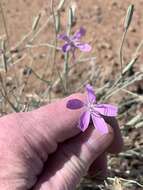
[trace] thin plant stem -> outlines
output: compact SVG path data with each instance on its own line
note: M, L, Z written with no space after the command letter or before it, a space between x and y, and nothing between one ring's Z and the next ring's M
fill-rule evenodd
M133 96L134 97L138 98L139 100L143 101L143 96L141 95L139 95L126 89L120 89L123 91Z
M66 92L68 88L68 77L69 65L68 67L69 54L70 53L66 52L64 58L64 74L65 86Z
M64 73L65 87L67 94L68 92L68 79L69 65L69 52L66 52L64 58ZM67 31L67 36L69 36L71 32L72 23L72 19L71 15L72 13L72 9L70 8L69 7L68 16Z
M63 90L65 94L65 89L66 89L64 85L64 83L61 75L56 65L56 58L57 44L57 36L58 34L56 28L56 20L54 8L54 0L51 0L51 9L54 23L54 27L55 37L55 42L54 47L56 48L54 48L53 63L52 73L53 73L55 68L56 70L56 71L63 87ZM50 96L51 98L50 93L50 89L49 92L49 102L50 100ZM53 85L53 83L52 85L53 81L51 84L51 89ZM52 82L52 79L51 80Z
M6 35L8 44L9 45L9 36L7 28L7 26L4 13L3 8L1 2L0 3L0 10L2 17L3 22ZM6 61L4 67L5 65L5 71L7 74L7 66ZM10 47L11 46L9 46L9 47ZM4 47L4 49L5 49L5 48Z
M5 32L7 40L8 48L10 50L10 39L7 27L7 25L4 12L1 1L0 2L0 11L2 16L4 27ZM10 51L9 50L9 53L12 65L14 62L13 57ZM16 75L17 77L16 71L14 66L14 68L15 80L18 85L18 81ZM5 67L5 71L7 74L8 67L7 66L7 62L6 60L4 64L6 65L4 65ZM5 52L6 48L4 46L4 56L6 56Z
M41 26L34 34L33 36L33 29L31 30L26 34L25 35L17 44L14 44L16 45L11 48L13 49L18 49L24 42L25 41L27 40L27 43L25 44L32 43L37 36L47 27L48 23L52 20L53 16L54 15L50 15L49 17ZM62 9L64 1L62 4L61 2L61 5L56 8L56 11L60 11ZM37 16L40 14L39 12ZM41 10L40 12L42 12Z
M139 53L143 45L143 40L141 40L141 41L137 47L135 52L135 56L137 56Z
M53 62L55 66L56 60L56 56L57 42L57 37L56 24L55 16L54 7L54 0L51 0L51 9L54 23L54 29L55 37L54 41L55 41L54 47L55 47L54 49Z
M60 50L60 48L55 46L56 45L54 45L47 43L42 43L40 44L32 45L28 44L27 43L26 48L33 48L46 47L52 48L58 50Z
M113 89L111 89L113 90L109 92L111 93L108 92L104 98L103 96L103 99L107 99L113 95L114 94L115 94L125 88L137 81L139 81L143 79L143 73L137 73L136 76L128 78L128 80L119 84L118 86Z
M123 46L125 41L126 33L127 35L127 31L126 28L123 34L120 47L119 51L119 55L121 67L121 77L123 77L123 72L122 74L123 68Z
M15 112L19 112L18 108L16 107L15 106L10 100L8 96L7 92L4 85L2 76L1 75L0 73L0 79L1 87L0 91L5 100L7 101L10 106Z
M2 43L2 53L1 57L2 55L2 60L4 67L6 74L7 72L7 62L5 52L6 48L5 50L5 40L3 40Z
M43 78L36 73L33 69L29 67L36 78L49 85L50 85L51 82Z
M143 40L142 40L137 47L134 54L133 55L133 56L131 60L127 65L122 71L122 75L119 76L110 89L110 91L109 92L113 90L111 89L113 89L121 82L122 76L123 75L136 63L139 57L139 54L141 49L143 45Z

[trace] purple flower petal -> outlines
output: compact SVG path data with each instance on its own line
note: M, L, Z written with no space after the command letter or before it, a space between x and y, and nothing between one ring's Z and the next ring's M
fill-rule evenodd
M87 94L88 98L87 96L88 102L93 103L97 102L96 101L96 96L94 92L93 87L89 84L87 84L86 87Z
M88 127L90 120L90 113L91 112L87 111L83 113L80 118L79 125L78 127L84 132Z
M62 40L64 40L68 42L70 41L69 36L68 38L67 34L62 34L58 35L58 38Z
M74 41L74 39L78 39L78 41L81 37L85 35L86 31L82 26L79 31L75 32L75 33L72 38Z
M79 109L83 107L84 105L84 104L81 100L77 99L71 99L73 100L69 100L67 103L66 107L70 109Z
M83 43L80 42L80 38L85 35L86 31L82 26L79 31L78 31L72 36L68 36L65 32L64 34L58 35L58 39L61 39L65 41L66 43L62 48L62 50L64 53L70 51L71 51L72 55L73 53L73 58L75 61L75 51L78 47L81 51L85 52L89 52L91 50L91 46L89 44Z
M97 104L94 110L105 116L113 117L117 116L118 108L115 106L108 104Z
M71 45L67 43L63 46L62 45L62 50L65 54L67 52L71 49Z
M77 48L78 48L82 51L84 52L88 52L91 51L91 46L88 44L84 43L80 43L76 45L77 44L75 44Z
M104 120L104 119L98 116L94 116L93 114L91 115L93 123L95 128L103 134L104 134L108 133L108 129L107 125Z

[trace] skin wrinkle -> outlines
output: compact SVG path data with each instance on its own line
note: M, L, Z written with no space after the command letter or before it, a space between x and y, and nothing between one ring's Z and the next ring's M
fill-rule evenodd
M23 121L22 123L23 119L21 118L17 121L19 121L19 125L21 130L24 141L25 147L24 145L22 150L21 148L21 155L23 155L23 156L22 160L23 158L26 162L28 159L33 160L32 163L34 171L35 171L34 167L35 169L37 166L37 170L36 174L38 173L38 169L40 171L43 167L43 163L42 154L41 156L39 152L36 147L35 149L36 146L34 146L34 140L33 138L35 133L34 129L33 131L32 129L33 133L25 131L25 127L26 125L23 126ZM30 161L29 164L31 165ZM33 171L32 169L31 171Z
M113 135L113 132L110 128L109 130L108 138L106 133L106 138L107 140L105 144L105 135L101 136L103 137L96 138L96 142L98 142L98 143L96 147L96 148L91 145L94 143L89 143L90 140L85 141L84 146L86 147L87 151L91 152L86 154L89 155L90 155L90 160L87 165L84 161L84 160L82 160L81 156L80 156L74 152L74 153L70 150L69 150L67 145L66 150L64 146L64 153L67 153L64 155L68 155L67 156L72 158L71 154L72 155L73 154L75 158L76 158L80 161L78 162L76 161L78 160L74 161L78 163L84 163L81 165L79 164L80 167L79 168L74 165L74 162L73 163L73 167L77 169L75 173L79 171L85 171L81 173L80 172L79 176L84 176L84 172L85 174L91 164L95 159L95 155L100 155L102 152L102 150L100 150L100 146L98 145L101 145L106 148L108 144L110 144L113 138L112 139ZM93 155L93 159L91 159L91 154ZM85 164L87 167L87 169L84 168ZM109 137L110 135L111 137L110 139ZM92 139L93 141L93 136ZM84 152L85 154L85 149ZM84 159L86 160L87 158ZM104 145L103 143L104 141ZM95 142L95 139L94 140ZM108 140L109 139L111 140ZM94 144L95 146L95 143ZM84 169L81 169L82 168Z
M26 183L23 179L23 181L16 181L16 183L14 182L15 183L11 182L10 181L10 185L8 181L7 183L7 180L3 180L1 184L0 185L0 189L5 190L27 190Z
M22 136L24 135L24 131L20 129L22 129L22 125L19 120L19 113L16 118L16 121L20 127L9 131L13 132L12 133L12 134L8 140L10 141L9 144L7 140L7 146L2 150L7 150L10 152L11 150L11 157L8 156L10 155L6 153L2 155L2 159L3 157L5 167L4 170L7 174L5 174L5 176L8 175L6 180L15 181L17 178L19 181L23 181L24 180L28 187L32 185L34 185L33 182L34 180L34 184L36 182L35 178L35 168L40 171L43 166L43 162L42 162L40 161L38 156L36 155L35 157L35 151L34 153L33 148L29 148L28 144L27 143ZM14 145L13 147L14 144L10 142L18 142L15 145L15 149L13 149ZM12 135L16 133L13 131L19 131L16 136L14 135ZM31 162L28 158L27 160L27 156L28 154L30 158L31 156ZM6 125L5 127L6 131L8 128ZM10 160L9 161L5 159L6 157ZM12 163L9 165L5 164L7 163ZM12 161L10 158L13 158L13 163ZM20 134L20 139L18 134ZM36 173L39 173L38 170ZM3 134L7 134L6 132ZM16 140L12 139L15 138ZM1 172L2 174L2 169ZM22 187L22 182L21 185ZM5 158L4 156L5 154ZM16 159L17 157L17 161ZM27 175L28 173L28 177Z
M36 148L40 151L42 151L38 153L42 156L43 155L42 159L45 161L46 161L48 152L49 153L51 153L55 151L57 147L57 143L54 141L53 136L48 128L49 128L48 125L46 125L42 123L34 116L36 114L33 112L28 112L27 114L28 122L27 127L25 124L24 127L24 134L27 134L25 135L24 135L26 139L31 139L31 144L35 145ZM44 125L46 126L45 130L49 130L42 133L39 127L40 126L41 126ZM47 134L48 134L48 137L44 135ZM32 130L32 134L31 132Z
M1 174L5 175L6 178L7 176L7 180L9 180L14 183L15 183L16 179L23 180L19 178L21 177L21 176L23 177L27 171L28 170L27 167L23 167L21 158L19 157L21 156L20 151L22 147L23 149L23 139L20 138L18 134L19 134L19 129L14 126L12 126L13 121L14 118L10 117L14 114L12 114L8 116L9 118L9 123L6 123L5 120L6 117L3 118L0 123L3 128L2 134L1 132L0 135L3 138L0 138L1 142L0 144L1 146L1 164L3 159L3 171L1 166ZM0 180L1 180L0 187L0 189L4 179L1 175ZM8 130L12 127L14 129L12 130ZM9 138L7 138L7 135L9 135ZM12 143L15 142L14 144ZM17 134L16 132L17 130ZM4 145L3 143L4 141ZM23 176L22 174L23 172Z
M42 124L41 127L43 130L44 131L48 130L47 132L49 132L51 136L52 138L53 136L53 141L58 142L56 143L62 142L67 139L73 136L74 136L80 132L80 130L76 127L79 116L82 111L82 109L81 109L74 111L74 112L66 108L67 101L70 99L75 98L83 100L85 99L85 96L83 94L79 93L77 93L63 99L61 102L57 101L53 103L46 106L44 106L38 109L33 111L34 117L36 117L36 120L40 120L38 122ZM55 119L55 111L58 119L59 120L53 120L54 117ZM63 120L63 114L60 113L66 113L66 116ZM63 126L63 131L61 130L61 126ZM43 125L41 121L43 121L45 122ZM49 125L49 123L52 123L52 125ZM65 128L65 124L66 122L66 126ZM62 111L61 109L62 106ZM55 110L56 108L56 112ZM39 113L40 111L40 115ZM47 125L48 127L46 127ZM48 129L49 127L49 130Z
M60 157L59 160L63 161L63 164L58 167L57 166L57 171L56 173L52 173L49 171L47 178L46 178L44 183L36 188L36 190L46 190L44 189L48 190L49 188L45 188L48 187L50 183L54 190L69 190L73 188L68 189L69 185L72 185L71 182L71 175L73 175L74 176L72 181L73 181L74 185L75 183L80 177L84 172L85 174L85 168L83 163L82 169L83 168L81 171L81 160L75 155L70 156L64 152L63 148L60 148L60 151L57 156ZM56 185L55 187L55 177L60 183L61 187L59 189ZM64 169L64 170L62 169L63 167ZM68 170L68 175L67 173ZM70 177L69 175L70 172ZM69 183L70 180L70 184Z
M31 118L33 118L32 120L32 122L34 122L36 120L36 125L33 125L33 123L32 123L32 126L34 126L34 129L33 132L35 132L35 129L37 131L37 134L40 136L41 136L41 139L43 139L43 134L40 133L40 131L38 130L38 128L35 127L39 124L40 127L40 125L39 122L37 122L37 120L36 120L37 118L34 120L34 118L32 117ZM52 152L55 151L56 148L57 148L57 145L56 145L56 148L54 148L54 150L50 151ZM31 134L26 132L26 134L31 135ZM33 144L33 143L30 143L28 142L28 144ZM32 136L34 136L34 134L32 134ZM46 132L49 135L49 133ZM40 141L39 144L40 144ZM49 121L49 119L48 120ZM34 114L35 115L35 114ZM29 123L29 122L28 122ZM49 137L49 136L48 137ZM52 140L51 140L52 141ZM60 141L60 140L59 141ZM53 143L54 144L54 143Z
M22 155L16 156L16 154L12 157L14 158L18 158L18 161L14 160L10 162L10 161L5 160L5 165L4 170L1 169L1 173L3 173L4 177L1 176L0 179L1 180L0 185L0 189L4 189L8 188L10 185L10 188L8 189L12 190L11 188L12 184L14 184L17 186L13 189L15 190L19 183L19 187L23 187L24 189L24 190L28 187L35 184L36 179L35 181L35 176L30 175L30 173L27 171L31 171L27 165L23 164L24 163L20 156ZM4 186L4 188L2 188L2 186L5 182L6 180L7 182L7 186ZM9 163L10 163L10 165L6 164ZM29 174L29 175L28 177L27 174ZM2 172L5 171L5 175L4 172ZM34 184L33 182L34 180Z
M78 173L79 175L78 171L79 173L79 170L82 175L85 170L85 164L84 160L80 159L79 155L74 154L76 153L70 152L68 151L68 147L63 146L62 149L62 153L66 158L67 160L71 161L71 163L73 167L74 169L75 167L75 173Z
M106 124L108 125L108 134L104 134L103 136L96 137L98 143L97 143L95 148L95 143L93 147L93 143L94 139L93 138L91 139L90 137L90 139L86 141L86 145L87 145L89 150L92 152L94 151L95 153L100 154L100 150L101 152L99 144L102 144L103 149L105 147L106 149L108 143L110 145L114 138L113 137L113 131L110 126L111 125ZM103 142L105 143L102 142L105 137L106 135L107 140L105 141ZM110 138L109 137L110 135ZM109 140L110 139L110 142Z
M59 160L62 160L64 164L65 162L66 164L67 159L66 161L62 154L59 154L57 153L58 160L56 160L55 157L53 159L53 155L50 155L48 159L48 161L45 166L45 171L43 171L43 175L42 179L43 183L40 183L41 178L38 183L37 186L33 189L36 190L45 190L45 189L47 190L56 189L57 190L58 186L57 185L55 189L55 180L56 177L56 181L60 181L64 178L59 178L60 175L59 174L57 179L57 175L60 171L63 165L59 165L58 159ZM56 168L56 170L53 169ZM48 171L47 169L48 167ZM50 184L50 188L49 186Z
M81 163L83 163L82 165L86 166L85 161L85 160L89 160L89 166L87 166L87 168L89 167L92 162L93 162L95 158L94 158L96 154L98 155L102 153L102 149L100 149L101 144L103 148L106 148L109 143L110 145L113 139L113 132L110 127L109 125L108 127L109 131L108 135L97 135L97 132L95 137L93 135L91 138L91 132L96 129L92 126L89 127L93 129L87 130L90 131L86 139L82 140L82 138L80 139L81 143L80 145L79 143L79 149L77 152L78 147L76 147L76 151L69 147L67 143L66 143L62 149L64 154L70 157L73 155L74 155L78 158L80 158ZM83 152L82 148L83 149L84 149L84 155L83 155L79 152ZM88 155L90 155L89 158L85 156ZM96 138L96 145L95 147L95 140ZM107 139L105 143L105 138ZM85 153L86 151L88 153L86 154ZM93 160L90 158L93 157ZM90 135L90 139L89 137ZM94 147L93 145L94 143ZM92 157L91 155L92 153Z
M36 141L37 139L35 134L30 135L32 134L29 133L28 135L28 132L26 136L24 136L24 138L28 145L30 149L33 153L35 156L39 158L39 161L40 159L42 163L47 160L48 156L47 151L46 153L46 148L43 143L43 138L42 140L38 142L38 140L36 143L35 139ZM37 145L38 143L38 147Z
M72 150L74 149L72 148L71 148L67 145L68 146L64 145L62 148L62 152L65 156L67 159L68 160L69 159L70 161L73 156L77 161L78 165L79 163L78 168L76 164L77 172L79 169L80 168L82 172L81 172L82 174L84 170L85 172L85 167L86 163L85 165L85 160L81 158L80 154L82 147L85 149L85 147L81 146L83 147L80 146L79 145L79 150L77 152ZM75 164L74 162L73 165Z
M46 138L36 127L34 128L31 126L36 126L34 125L33 124L34 120L31 120L31 125L30 125L33 129L33 133L28 132L28 127L27 130L24 126L25 129L24 130L25 134L24 135L25 142L26 142L28 147L27 149L31 154L32 157L31 157L32 161L31 159L32 163L34 161L33 167L32 171L33 171L33 175L32 175L34 178L34 175L40 175L41 172L42 174L44 163L47 160L48 156L48 151L51 152L55 151L57 147L57 144L55 143L54 142L52 146L51 144L53 143L49 143L49 142ZM39 159L40 157L40 159L36 164L35 160ZM28 181L29 187L31 187L29 183L31 180ZM35 168L37 168L37 172L34 172L35 170ZM36 122L37 127L38 125L38 123ZM52 142L52 140L49 141ZM40 149L41 153L39 151ZM38 142L38 147L37 145ZM34 185L33 183L32 186ZM29 122L28 123L29 125ZM52 148L49 148L50 147ZM33 157L33 160L32 158ZM36 180L35 181L36 183Z
M69 190L69 186L71 190L72 188L73 190L73 186L78 183L78 180L82 177L80 176L84 176L86 172L85 173L85 169L83 161L79 159L76 155L74 155L68 158L68 162L66 163L66 167L70 174L70 176L65 174L66 169L63 171L62 169L61 176L65 177L64 178L64 188L61 189L68 190ZM73 179L71 179L71 176L73 176Z
M40 170L41 172L43 168L43 160L42 160L40 155L39 157L39 154L35 148L33 146L29 140L26 140L28 148L23 154L23 160L27 163L28 160L28 163L31 167L33 174L30 175L35 175L39 174ZM29 149L29 153L28 151ZM28 154L28 158L27 156ZM21 153L22 155L22 152Z
M79 110L73 113L71 110L67 111L66 106L67 100L74 97L74 98L83 99L83 95L79 96L73 95L69 97L47 106L47 105L34 111L25 113L11 114L5 117L1 118L0 123L0 149L4 149L10 152L12 149L12 154L10 158L5 150L5 155L7 155L7 161L3 156L2 158L5 163L6 167L4 168L8 175L14 179L12 183L19 183L14 185L16 188L10 186L9 181L7 183L6 190L27 190L32 187L35 183L38 184L36 180L41 178L43 181L44 173L42 167L37 165L39 159L41 164L44 168L45 173L50 172L50 174L48 182L45 181L45 185L49 190L53 187L54 190L58 190L54 187L58 186L58 189L61 190L60 184L56 175L62 168L68 176L68 182L71 178L72 181L76 176L76 180L79 181L77 171L73 172L74 168L76 171L78 166L77 160L75 159L71 161L71 159L67 160L63 154L62 160L60 167L55 165L55 162L59 163L61 157L57 153L60 147L59 144L57 150L52 147L53 142L57 147L57 143L64 141L62 144L67 145L67 139L73 140L70 146L73 146L73 150L78 149L77 143L85 144L87 139L86 137L84 142L79 136L91 136L86 132L81 134L80 131L75 125L80 113L83 110ZM84 156L84 154L91 154L90 153L85 146L83 154L75 154L82 157L79 158L83 160L89 158L88 163L84 163L83 169L80 169L79 165L79 179L83 173L84 168L89 166L92 159L94 160L96 156L94 152L91 159L90 156ZM48 150L55 153L48 156L48 161L45 165L44 163L44 159L40 159L40 157L44 158L45 152L41 157L41 153L44 151L49 154ZM8 167L9 163L13 168L9 174ZM5 189L2 183L0 178L0 189ZM73 167L73 171L69 172L68 167ZM37 188L35 186L31 189L35 190ZM53 162L49 161L51 156ZM75 161L77 164L75 167ZM42 190L45 190L44 186ZM54 168L51 169L52 165ZM67 167L67 162L69 165ZM41 173L40 177L38 175ZM102 146L99 147L102 149ZM76 140L78 137L78 141ZM74 154L74 150L72 153ZM45 177L47 178L47 174Z
M24 176L22 178L18 177L13 180L14 179L2 178L2 184L1 184L0 183L0 188L3 190L4 189L4 190L8 190L7 189L8 186L10 190L12 190L11 188L13 184L14 188L14 190L18 190L18 186L21 190L27 190L33 186L34 186L37 180L38 179L34 176L29 179L28 177ZM8 184L6 185L4 187L4 184ZM3 185L4 188L3 189L2 186L1 185Z
M61 169L60 171L56 172L56 173L55 177L61 182L62 186L62 189L60 186L59 190L62 190L60 189L64 190L68 190L68 183L65 181L67 181L64 171L63 173ZM52 177L51 181L53 184L53 189L55 189L54 180ZM56 187L56 190L58 190L58 187ZM67 163L66 162L66 164L67 164ZM45 190L45 189L44 188L44 190Z
M31 161L26 159L25 158L25 151L24 153L22 149L21 151L18 151L17 154L15 153L10 157L8 157L9 160L6 160L7 159L3 158L4 161L3 168L1 166L1 174L9 181L10 185L12 181L16 184L18 180L21 181L23 181L23 179L28 186L34 185L33 182L33 180L35 184L36 180L35 179L36 175L34 174L38 173L34 169L39 170L39 166L41 167L38 162L36 165L36 158L31 159ZM3 181L3 177L2 176L0 177L1 181ZM11 157L14 160L10 160ZM17 157L17 161L16 159ZM22 184L21 185L22 187Z
M85 132L83 135L83 133L72 139L68 140L68 142L64 142L59 148L57 153L56 151L56 156L58 157L60 162L61 162L59 166L55 166L57 173L53 173L49 172L44 175L48 177L45 177L43 180L42 186L45 187L43 190L47 190L46 185L48 188L49 182L53 181L54 184L54 182L52 179L60 180L60 186L63 187L59 189L66 190L63 185L67 182L68 182L67 187L72 187L67 189L69 190L70 189L78 183L80 177L84 175L88 169L90 165L100 153L100 148L103 143L104 140L106 143L104 143L105 148L111 143L112 137L111 140L106 141L109 137L109 135L106 135L106 137L102 138L97 147L99 149L97 150L90 148L90 150L88 145L87 147L87 138L91 137L94 139L94 143L95 145L98 141L96 137L100 137L99 136L95 130L92 130L90 126L85 136ZM64 176L64 178L62 179L57 178L57 175L61 172L60 176ZM95 133L95 135L91 135L91 131ZM54 159L56 159L54 156L52 162L54 165ZM58 189L55 185L54 190L59 190ZM41 190L40 187L35 190ZM76 152L75 149L75 144L76 146ZM50 165L50 159L48 162L49 162ZM48 167L49 166L45 167L48 168Z
M50 139L54 142L59 143L63 141L64 140L63 137L63 133L66 133L64 134L69 133L70 135L69 130L68 128L64 130L66 131L62 132L61 131L61 135L60 132L58 136L55 135L60 128L61 128L62 124L60 126L59 123L62 123L62 120L64 119L60 118L60 114L61 113L58 114L57 112L58 119L58 123L55 121L54 124L55 127L50 129L49 127L50 134L52 138ZM47 120L50 120L48 121L53 120L51 119L55 117L54 113L52 116L52 112L53 112L51 109L51 115L49 115L49 119ZM70 123L68 117L67 120L67 126L72 124L71 123L71 121ZM60 109L57 104L57 110L59 110L59 113L60 111ZM73 123L73 127L74 129L74 125ZM64 122L66 122L65 120ZM48 128L47 129L48 131Z
M54 137L55 136L53 131L51 129L52 126L49 125L49 121L53 121L52 120L53 117L48 114L46 118L46 122L42 122L45 121L45 115L43 114L44 115L40 114L39 116L38 110L35 110L31 112L27 112L31 115L31 121L33 128L33 130L36 130L40 137L41 135L41 139L44 139L46 143L45 143L48 149L47 152L50 153L51 153L55 151L57 147L57 144ZM46 126L42 132L40 128L44 127L42 126ZM43 106L44 109L47 106ZM45 134L48 134L48 136L45 136ZM41 127L39 128L40 125ZM40 109L42 109L41 107Z

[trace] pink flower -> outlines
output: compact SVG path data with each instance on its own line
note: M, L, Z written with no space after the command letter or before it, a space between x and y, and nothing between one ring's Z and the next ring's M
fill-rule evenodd
M62 34L58 36L58 38L64 40L65 42L65 43L62 47L62 51L65 53L71 51L73 55L74 58L75 56L75 50L78 49L79 49L84 52L89 52L91 50L91 46L89 44L81 42L80 40L82 36L84 36L86 32L84 28L81 27L79 31L77 31L74 35L70 36L69 36L66 34Z
M85 109L85 110L80 117L80 118L78 126L82 131L84 131L88 128L90 121L91 118L94 126L94 127L102 133L104 133L102 134L108 133L108 128L106 123L104 120L103 116L113 117L117 116L118 107L108 104L100 104L96 103L96 96L93 89L91 85L87 84L89 85L86 85L87 96L87 100L85 103L80 100L76 99L69 100L67 103L67 108L72 109L78 109L84 107Z

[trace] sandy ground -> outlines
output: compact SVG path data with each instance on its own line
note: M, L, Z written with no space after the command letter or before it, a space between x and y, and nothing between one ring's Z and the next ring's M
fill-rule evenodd
M87 31L86 36L84 40L89 42L92 46L92 51L88 54L82 55L83 58L92 57L96 56L96 61L94 77L94 84L95 88L101 87L110 80L114 81L120 70L119 53L119 48L123 32L123 26L124 18L128 5L132 2L135 6L135 10L130 28L128 32L124 47L124 67L130 60L137 47L143 38L143 14L142 10L143 4L143 0L103 0L77 0L77 6L76 21L75 25L72 29L73 32L81 26L85 27ZM33 93L35 96L43 94L46 90L48 85L39 80L33 75L28 76L28 81L27 78L27 65L33 68L38 74L44 76L48 81L51 74L51 66L52 62L48 57L52 53L50 48L44 47L43 48L23 49L23 45L20 46L20 50L15 50L14 47L31 29L34 17L40 12L44 15L41 20L39 25L41 26L44 21L48 18L51 12L50 7L50 1L42 0L35 0L31 1L27 0L1 0L7 27L7 31L9 38L8 49L11 49L12 56L15 56L13 61L19 61L14 67L10 67L8 71L6 82L9 82L14 88L16 85L16 81L11 82L11 76L15 75L19 78L17 86L22 86L24 81L25 86L24 90L27 95L27 99L23 101L26 101ZM143 181L141 174L143 171L143 167L141 163L141 155L124 156L124 155L118 158L112 157L113 162L111 164L110 175L114 177L114 175L136 180L140 182ZM124 149L137 148L143 145L141 134L142 132L142 128L136 129L131 128L122 131L125 136L125 141L126 145ZM51 21L33 42L33 44L44 43L52 43L54 35L52 23ZM91 69L93 69L91 61L89 62L82 63L80 67L75 68L74 75L72 80L73 84L80 83L77 81L84 79L84 75ZM134 106L137 108L130 109L135 113L129 113L127 108L124 113L125 117L121 123L127 121L140 112L143 111L141 104ZM142 81L141 81L131 86L129 89L141 95L143 94L143 88ZM133 69L133 72L138 71L143 72L143 65L142 63L143 55L142 51L138 60ZM6 33L2 17L0 13L0 36L2 36ZM62 12L62 30L63 32L66 24L66 8ZM127 98L124 93L122 97L120 94L113 97L112 101L117 102ZM62 57L58 54L55 62L58 64L63 61ZM132 185L132 189L142 189L137 186ZM19 88L16 93L20 93ZM79 68L80 72L77 71Z

